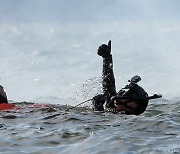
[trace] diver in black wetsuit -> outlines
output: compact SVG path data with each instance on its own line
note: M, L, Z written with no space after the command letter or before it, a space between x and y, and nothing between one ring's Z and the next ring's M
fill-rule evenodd
M7 97L5 92L4 91L3 87L0 85L0 104L3 103L8 103Z
M141 79L140 77L136 75L129 80L130 84L127 85L123 88L117 93L116 91L114 74L113 71L113 64L111 52L111 41L109 41L108 45L104 44L102 44L99 48L97 53L98 55L103 57L103 71L102 75L103 81L102 83L103 87L103 94L98 95L94 97L93 98L92 105L93 103L93 109L96 111L104 111L104 105L105 103L106 110L113 112L120 112L125 114L129 114L138 115L142 113L146 110L148 103L149 99L152 99L161 97L162 96L156 94L150 97L148 97L148 95L146 91L141 87L137 84Z

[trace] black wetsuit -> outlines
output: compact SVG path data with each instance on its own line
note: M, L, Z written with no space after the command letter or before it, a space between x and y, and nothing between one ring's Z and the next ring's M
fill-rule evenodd
M3 103L7 103L7 98L3 97L4 96L0 95L0 104Z
M7 97L5 92L4 91L3 87L0 85L0 103L8 103Z
M138 100L140 104L138 110L133 113L134 114L138 114L136 115L143 113L146 108L148 104L148 99L146 99L148 96L147 92L141 87L135 83L131 82L130 83L130 84L125 86L125 88L122 88L117 94L116 90L114 74L113 69L113 63L112 56L110 53L108 56L104 56L103 59L103 70L102 74L103 82L102 80L103 90L103 94L98 95L94 97L93 98L93 105L94 110L99 111L103 111L104 109L103 104L105 103L106 108L116 108L114 104L114 101L110 99L114 96L126 96L130 97L134 96L139 97L144 97L145 99Z

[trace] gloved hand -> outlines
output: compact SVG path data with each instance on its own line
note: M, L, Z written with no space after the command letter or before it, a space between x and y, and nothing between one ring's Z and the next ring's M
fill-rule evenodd
M93 98L92 105L93 103L93 109L96 111L104 111L104 109L103 105L105 102L105 97L104 96L100 94L101 95L98 95L94 97Z
M102 58L106 58L110 56L111 54L111 41L109 41L108 44L109 45L103 44L98 48L98 52L97 53L98 55L104 57Z

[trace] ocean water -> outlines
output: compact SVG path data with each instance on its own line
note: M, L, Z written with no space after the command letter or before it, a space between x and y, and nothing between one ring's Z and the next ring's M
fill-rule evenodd
M176 22L172 23L164 22L143 22L81 23L63 23L45 24L39 23L0 24L0 55L1 59L0 82L3 85L8 97L9 102L15 103L22 108L9 111L2 111L0 114L0 153L5 153L9 154L16 153L75 153L80 154L122 153L180 153L180 119L179 121L180 114L179 110L180 94L179 80L180 73L179 69L180 63L179 59L180 55L180 23ZM67 110L70 106L74 106L86 100L90 99L95 95L102 92L101 87L102 58L96 54L99 45L106 43L112 39L112 51L114 63L114 69L117 90L126 85L128 79L137 74L141 76L142 80L139 84L151 95L155 93L163 94L163 98L151 101L146 111L141 116L131 116L118 114L93 112L91 109L91 102L88 102L75 109ZM53 106L39 108L31 107L27 102L51 104Z

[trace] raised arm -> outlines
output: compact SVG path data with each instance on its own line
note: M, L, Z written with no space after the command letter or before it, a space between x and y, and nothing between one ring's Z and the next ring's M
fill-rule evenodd
M108 45L104 44L102 44L99 48L97 53L98 55L103 57L103 70L102 74L103 82L102 81L103 88L103 92L106 99L106 107L114 107L114 104L109 102L111 97L116 95L115 79L114 77L113 66L113 62L111 52L111 40L110 42L109 40Z

